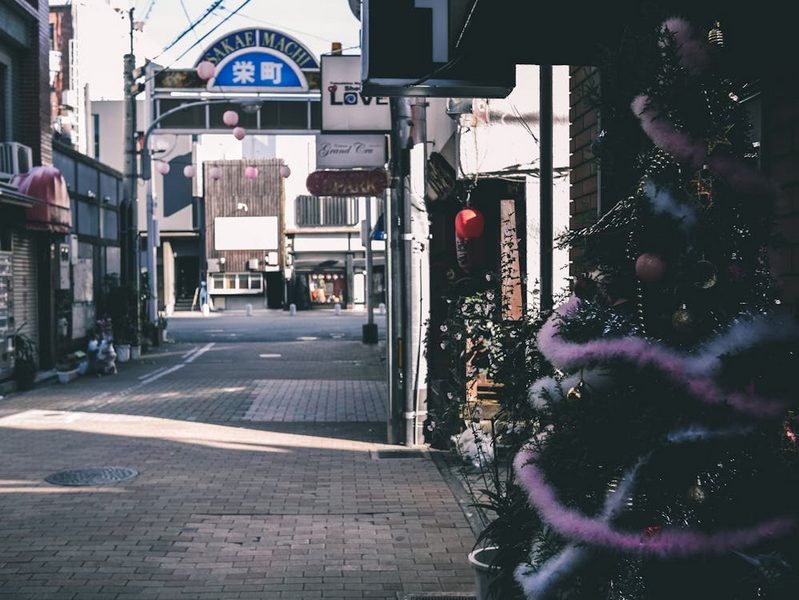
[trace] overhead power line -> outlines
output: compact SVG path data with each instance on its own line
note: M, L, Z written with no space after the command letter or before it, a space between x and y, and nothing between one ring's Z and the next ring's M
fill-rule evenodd
M173 47L192 31L217 9L222 4L223 0L215 0L202 16L192 23L190 21L190 26L180 34L157 55L153 60L157 60L162 55Z

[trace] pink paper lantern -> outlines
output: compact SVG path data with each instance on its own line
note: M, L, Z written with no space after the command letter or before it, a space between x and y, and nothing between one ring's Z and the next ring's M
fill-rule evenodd
M280 176L283 178L288 178L291 174L291 170L289 166L287 165L281 165L280 170Z
M235 127L233 130L233 136L238 140L243 140L246 135L246 130L242 127L238 126L240 127Z
M239 117L238 113L232 110L228 110L223 113L223 121L225 125L232 127L236 126L238 123Z
M247 166L244 172L244 176L249 179L254 179L258 177L258 171L257 167L253 166Z
M210 177L214 180L218 180L220 179L222 175L222 171L220 167L215 166L210 168L209 173Z
M204 80L208 80L215 76L215 65L209 61L204 61L199 63L196 70L199 77Z
M193 178L196 174L196 167L193 165L188 165L183 168L183 173L186 178Z
M156 169L161 175L165 175L169 173L170 171L170 167L169 163L161 161L156 162Z

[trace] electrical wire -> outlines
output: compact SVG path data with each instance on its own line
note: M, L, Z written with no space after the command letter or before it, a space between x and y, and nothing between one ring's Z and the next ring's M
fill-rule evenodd
M191 21L182 0L181 0L181 4L189 22L190 26L180 34L160 52L157 56L152 59L154 61L156 60L173 47L189 33L192 31L218 8L222 4L223 0L215 0L202 16L194 22Z
M236 10L231 13L202 36L183 52L167 66L161 70L166 70L170 68L182 58L197 46L210 35L253 0L243 0L243 1ZM145 80L145 83L155 78L158 73L154 73L153 75Z
M190 26L188 31L193 31L196 26L192 21L185 4L184 0L180 0L180 4L186 18ZM194 30L195 38L197 37L197 32Z
M329 42L338 41L307 32L283 26L283 25L267 21L263 19L246 14L239 15L248 20L272 27L277 27L285 31L317 39L323 41ZM226 12L232 12L224 6L220 9ZM359 48L360 45L344 49L343 50L355 48Z

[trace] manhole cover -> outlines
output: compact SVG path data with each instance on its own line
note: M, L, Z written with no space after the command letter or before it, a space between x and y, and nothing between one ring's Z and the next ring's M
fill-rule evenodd
M46 476L44 480L54 485L69 486L92 486L105 485L125 481L133 478L137 476L138 472L132 469L123 467L101 467L97 468L81 469L63 471Z

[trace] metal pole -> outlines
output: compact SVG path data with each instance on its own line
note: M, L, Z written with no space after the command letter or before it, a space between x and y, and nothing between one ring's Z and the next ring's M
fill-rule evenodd
M157 321L158 294L157 285L157 262L158 244L155 219L156 211L156 204L152 188L152 178L146 180L147 212L147 237L148 235L147 247L148 281L150 289L150 298L148 304L148 317L153 324ZM148 155L146 160L151 161L152 157Z
M388 390L387 405L387 444L396 444L398 437L396 414L399 395L399 385L397 375L397 347L395 343L397 336L396 324L394 319L396 286L395 279L394 241L395 237L394 226L393 191L387 191L384 195L384 228L386 233L385 256L386 300L387 307L386 316L386 358Z
M374 323L373 310L373 255L371 239L371 234L372 222L371 211L372 197L365 197L365 226L366 234L365 238L366 268L366 283L365 288L367 316L367 324L363 325L362 330L362 339L363 343L370 343L374 344L378 342L378 336L377 327Z
M125 215L127 223L125 234L126 246L126 254L123 266L124 280L130 284L138 286L138 246L137 242L138 234L137 194L136 101L131 89L134 84L133 72L135 68L135 56L127 53L124 58L124 127L125 150L124 163L125 193Z
M540 65L540 219L541 303L540 307L542 312L549 312L553 306L553 126L553 74L551 65Z

